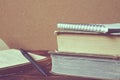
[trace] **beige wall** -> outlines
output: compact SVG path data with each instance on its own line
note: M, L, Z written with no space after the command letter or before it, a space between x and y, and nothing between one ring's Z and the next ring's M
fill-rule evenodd
M12 48L19 48L39 50L43 49L46 50L53 50L57 48L56 39L56 38L53 33L56 28L56 24L59 22L79 23L113 23L120 22L120 0L0 0L0 37Z

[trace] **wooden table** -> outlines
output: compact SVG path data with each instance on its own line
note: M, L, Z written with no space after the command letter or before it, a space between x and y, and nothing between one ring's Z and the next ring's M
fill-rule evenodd
M23 72L18 74L6 76L7 77L1 77L0 80L99 80L97 79L93 79L81 77L75 77L69 76L65 76L61 75L63 76L58 75L54 75L49 73L49 72L51 69L51 61L50 54L49 56L47 49L46 51L44 50L41 51L42 50L37 51L31 51L29 52L33 52L37 54L42 55L47 57L47 60L46 60L42 62L40 62L40 63L45 70L48 74L50 76L45 77L41 75L40 76L40 72L39 74L37 70L33 68L26 70Z

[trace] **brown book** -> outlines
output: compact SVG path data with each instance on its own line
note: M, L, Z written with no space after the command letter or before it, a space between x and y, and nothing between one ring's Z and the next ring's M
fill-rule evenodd
M61 52L72 52L78 54L76 53L80 54L79 53L89 54L104 55L115 56L119 57L120 55L120 35L118 34L104 34L89 32L72 31L68 30L58 30L60 31L55 31L56 37L57 35L57 39L58 51Z

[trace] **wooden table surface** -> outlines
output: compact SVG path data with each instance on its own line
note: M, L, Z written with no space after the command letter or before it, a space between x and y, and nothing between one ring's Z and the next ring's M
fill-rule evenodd
M26 70L23 72L18 74L6 76L5 77L1 77L0 80L99 80L97 79L93 79L82 77L78 77L68 76L54 75L50 73L51 67L51 61L50 54L49 56L47 49L46 51L44 50L40 50L38 51L31 51L29 52L33 52L37 54L42 55L47 57L47 60L46 60L42 62L40 62L40 63L44 69L48 74L48 76L46 77L43 76L39 73L38 72L35 68L33 68Z

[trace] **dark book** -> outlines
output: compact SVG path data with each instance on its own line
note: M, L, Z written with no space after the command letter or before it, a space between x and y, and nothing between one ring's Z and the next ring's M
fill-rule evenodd
M52 62L52 66L51 73L59 75L65 75L74 76L85 77L98 79L102 79L106 80L107 79L120 80L120 59L116 57L117 58L113 57L105 56L90 55L78 54L74 55L74 53L72 54L73 53L57 52L48 52L51 54Z

